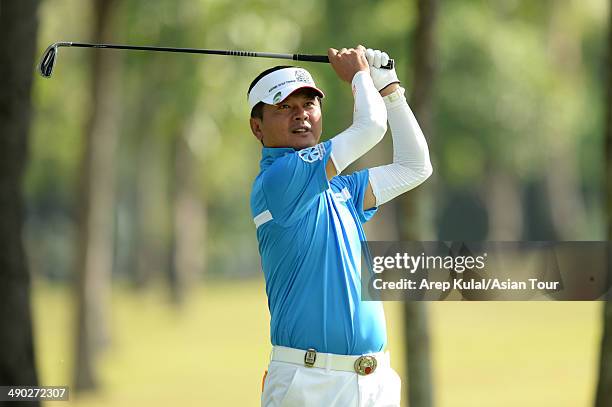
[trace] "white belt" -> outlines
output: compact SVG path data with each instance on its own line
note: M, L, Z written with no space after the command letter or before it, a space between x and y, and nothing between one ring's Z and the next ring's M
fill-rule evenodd
M273 346L270 360L295 364L303 366L351 372L357 373L361 375L367 375L373 373L377 367L385 366L389 368L390 364L389 351L362 355L342 355L327 353L319 353L310 348L308 351L292 348L280 346Z

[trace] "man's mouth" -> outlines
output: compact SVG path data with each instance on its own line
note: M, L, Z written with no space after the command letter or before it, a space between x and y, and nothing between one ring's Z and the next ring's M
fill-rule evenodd
M299 126L301 127L294 128L292 131L292 133L297 134L304 134L310 132L311 132L311 128L307 126Z

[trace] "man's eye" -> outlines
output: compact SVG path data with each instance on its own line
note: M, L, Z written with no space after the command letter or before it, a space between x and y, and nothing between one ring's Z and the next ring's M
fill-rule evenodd
M314 102L310 101L305 104L308 106L313 106L315 105Z
M285 104L281 105L280 104L279 109L281 109L289 108L289 105Z

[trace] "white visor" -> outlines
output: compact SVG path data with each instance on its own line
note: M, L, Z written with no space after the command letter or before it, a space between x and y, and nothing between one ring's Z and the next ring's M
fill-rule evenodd
M248 95L248 102L251 110L258 102L263 102L267 104L277 104L286 99L292 93L301 88L310 88L318 92L321 98L325 96L321 90L317 88L309 72L302 68L294 67L290 67L277 70L268 74L259 80L251 90Z

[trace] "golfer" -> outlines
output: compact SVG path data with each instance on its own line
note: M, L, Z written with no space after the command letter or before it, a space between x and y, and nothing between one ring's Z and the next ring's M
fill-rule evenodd
M350 84L354 99L352 126L327 141L321 143L323 91L319 89L308 71L298 67L275 67L261 73L251 84L248 91L248 102L251 109L250 128L263 147L259 173L254 182L251 197L251 207L257 235L271 318L271 360L263 380L262 406L362 407L367 406L400 406L400 378L391 367L386 346L386 326L382 303L360 300L361 242L366 240L362 225L372 217L379 206L422 183L433 173L426 141L407 103L395 70L381 69L390 60L387 54L378 50L366 49L361 45L356 48L328 49L328 55L332 66L340 79ZM387 165L361 170L348 175L339 175L352 163L381 141L387 129L387 120L393 137L393 162Z

